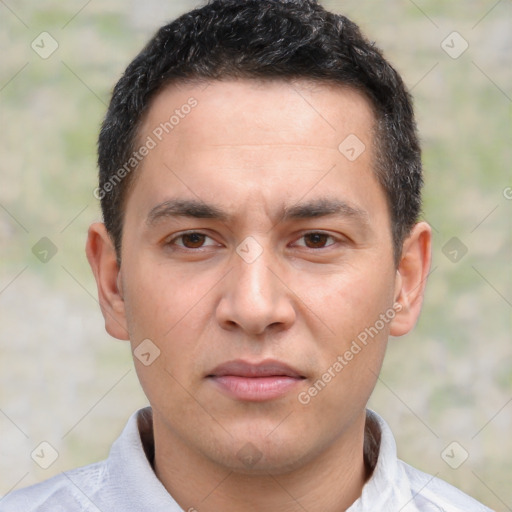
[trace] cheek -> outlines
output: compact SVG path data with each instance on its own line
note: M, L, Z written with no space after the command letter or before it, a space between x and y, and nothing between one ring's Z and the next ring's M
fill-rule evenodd
M327 337L316 337L316 348L321 354L321 364L310 389L306 391L305 401L312 397L318 407L339 419L352 407L367 401L375 384L385 353L390 324L394 315L393 306L393 271L384 269L375 262L373 266L347 268L345 272L333 275L323 281L323 286L310 286L306 301L314 312L328 328L330 332Z
M322 346L315 347L321 352L321 364L316 375L309 383L309 387L301 397L305 406L322 412L323 421L341 425L346 417L355 417L362 404L367 402L376 382L385 354L389 329L394 313L392 309L392 295L383 279L373 286L365 278L337 279L329 296L321 294L310 298L323 307L317 314L333 333L322 340Z
M200 278L196 275L187 276L182 270L177 270L168 265L155 263L150 261L146 264L141 261L133 263L126 284L126 297L128 322L132 333L137 337L143 336L161 339L166 337L186 319L188 325L196 325L189 320L197 311L200 303L206 292L210 287L208 278Z
M143 273L132 276L127 299L127 313L129 330L136 371L141 384L152 406L161 410L171 410L173 415L181 415L190 405L190 396L186 389L193 393L199 369L195 369L200 357L200 345L195 341L199 339L207 317L207 296L200 300L201 295L195 286L184 286L174 272L162 271L157 274ZM137 348L149 343L145 340L150 340L149 349L145 348L143 352L157 355L148 365L144 359L137 356L142 350Z
M194 370L198 363L204 359L205 348L200 341L211 326L214 294L212 289L218 281L214 275L188 275L183 272L157 264L141 266L139 270L131 273L125 295L127 320L133 350L144 340L149 339L160 351L159 357L155 364L159 371L170 372L183 382L190 380L201 369Z
M296 284L297 293L301 298L305 307L303 317L322 322L331 338L335 340L336 350L342 350L347 342L357 337L359 333L374 325L380 315L386 312L393 304L394 276L391 271L371 269L378 266L374 265L358 266L352 266L330 275L320 277L311 275L303 277ZM378 329L387 332L388 324L383 328Z

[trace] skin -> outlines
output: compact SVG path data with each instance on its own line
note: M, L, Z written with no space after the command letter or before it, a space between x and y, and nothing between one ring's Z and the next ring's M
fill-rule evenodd
M365 97L348 88L299 82L235 80L166 88L154 100L139 133L141 142L193 95L199 104L143 159L125 205L121 270L117 266L113 245L102 222L90 226L86 252L96 279L107 331L116 338L130 340L133 349L148 338L160 349L160 355L149 367L134 359L140 381L153 409L157 476L184 510L239 512L267 510L325 512L346 510L359 496L368 476L363 459L365 407L380 371L389 335L399 336L409 331L418 319L430 260L431 230L425 222L417 223L404 243L398 268L394 264L389 213L384 192L372 171L372 128L375 118ZM255 362L273 358L296 368L304 378L291 391L273 400L250 402L226 396L207 377L217 365L237 358ZM395 304L401 311L306 405L297 400L348 349L355 338ZM155 206L172 199L200 201L226 212L226 219L166 215L149 225L146 219ZM336 214L283 219L283 213L296 205L323 199L342 201L352 209ZM349 161L337 148L349 134L355 134L367 147L355 161ZM241 242L251 235L262 253L249 264L235 251ZM248 450L258 462L249 464L240 454ZM178 238L185 231L194 231L206 236Z

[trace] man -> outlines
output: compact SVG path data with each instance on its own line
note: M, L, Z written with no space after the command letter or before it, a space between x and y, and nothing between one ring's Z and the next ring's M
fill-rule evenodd
M490 510L454 488L399 461L392 435L384 420L365 408L381 368L388 336L401 336L412 329L419 315L430 262L431 229L418 219L422 181L420 155L411 101L398 74L349 19L329 13L312 0L216 0L162 28L129 67L116 86L99 138L100 183L96 193L101 202L105 222L90 226L86 250L95 277L107 331L116 338L130 340L139 379L152 407L134 414L105 462L72 471L6 497L0 504L0 511L269 511L481 511Z

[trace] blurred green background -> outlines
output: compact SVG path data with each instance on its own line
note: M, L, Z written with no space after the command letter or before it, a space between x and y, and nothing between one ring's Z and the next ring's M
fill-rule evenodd
M111 339L104 331L94 281L83 251L88 224L101 218L98 201L93 196L97 174L95 158L97 132L115 81L158 26L202 2L153 0L55 1L0 0L0 94L1 146L0 173L0 494L47 478L58 472L104 458L131 412L147 403L137 381L128 344ZM392 425L401 458L414 466L445 479L497 510L512 510L512 354L511 341L512 281L511 274L512 164L512 1L324 1L324 6L351 17L397 67L415 97L418 123L423 143L426 186L424 217L434 228L433 264L421 320L412 334L391 341L383 372L370 404ZM46 471L38 467L29 455L41 441L48 441L59 451L59 458ZM454 440L470 455L460 467L452 469L440 454ZM37 258L32 249L44 236L50 239L57 253L45 263ZM54 41L59 46L48 56ZM467 43L467 50L453 58Z

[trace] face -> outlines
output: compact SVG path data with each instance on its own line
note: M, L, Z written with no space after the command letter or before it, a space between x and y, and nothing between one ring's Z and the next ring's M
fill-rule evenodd
M213 82L208 85L171 87L156 96L140 131L139 142L150 148L140 164L126 203L119 285L121 297L106 318L108 332L123 338L115 324L125 326L136 354L147 354L135 360L138 376L154 411L156 443L178 444L222 467L243 471L287 471L300 466L362 431L365 406L379 373L389 333L399 321L403 282L394 264L389 214L384 193L372 171L372 110L363 96L352 90L335 86L242 81ZM109 268L115 273L113 258Z

